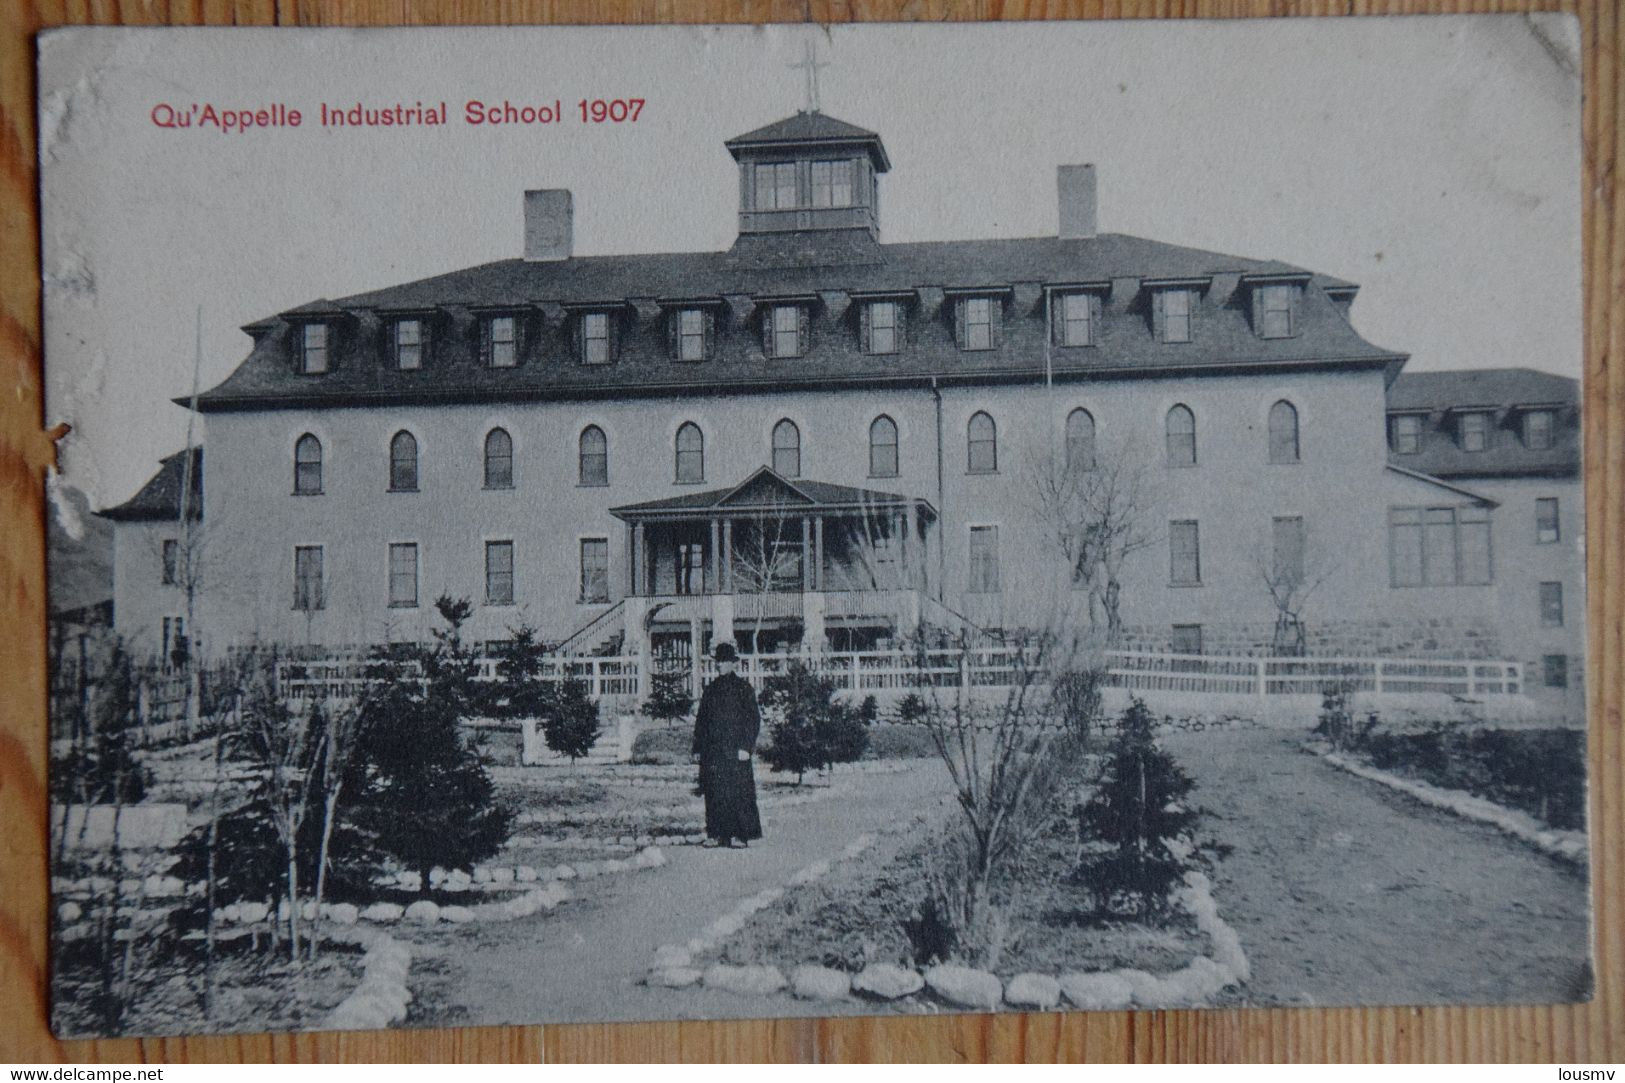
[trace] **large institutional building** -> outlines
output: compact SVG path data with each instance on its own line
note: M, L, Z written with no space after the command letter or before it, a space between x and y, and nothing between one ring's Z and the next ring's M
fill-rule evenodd
M727 251L596 257L572 252L571 192L527 191L521 256L339 300L318 300L247 325L254 346L234 374L199 398L208 452L174 456L133 500L104 513L117 521L115 623L129 638L157 650L185 630L183 577L196 584L195 620L205 651L256 640L337 645L426 638L439 594L474 600L473 636L501 640L523 622L569 653L677 649L731 635L760 648L883 646L918 628L993 636L1040 621L1066 590L1105 596L1098 573L1077 569L1051 500L1055 478L1114 477L1132 536L1111 589L1129 645L1185 653L1238 654L1297 649L1320 655L1509 658L1527 663L1529 690L1577 696L1584 647L1576 383L1524 369L1400 375L1408 356L1364 341L1349 319L1356 285L1298 267L1097 231L1094 168L1061 166L1056 236L882 244L879 195L891 163L878 134L807 111L726 142L739 171L738 238ZM1282 578L1295 585L1293 643L1283 644ZM193 529L180 530L181 491L190 476Z

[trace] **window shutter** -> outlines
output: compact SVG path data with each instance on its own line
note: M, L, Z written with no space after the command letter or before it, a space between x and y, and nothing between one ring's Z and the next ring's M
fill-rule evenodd
M966 327L966 301L963 297L954 301L955 331L955 342L962 350L965 346L967 340Z
M894 339L897 352L901 352L906 346L906 308L902 302L893 302L894 330Z
M612 312L606 315L606 339L608 360L612 362L618 359L621 329L620 328L621 318L619 312Z
M490 317L481 317L478 322L479 352L481 364L487 367L491 365L492 325Z
M865 303L860 306L859 316L860 350L867 353L872 351L872 303Z
M419 328L420 354L419 368L426 367L430 361L432 345L432 325L434 321L430 318L426 317L420 320Z
M702 312L703 339L702 346L702 356L708 360L713 357L715 346L715 313L711 310L707 309Z
M806 355L810 349L810 306L797 306L798 355Z
M1064 294L1052 294L1047 296L1047 306L1050 318L1050 341L1052 345L1063 345L1065 341L1064 332L1066 299Z
M988 302L989 326L989 340L991 348L996 349L1000 348L1002 341L1002 328L1003 306L1002 300L997 297L991 297Z
M1152 328L1154 338L1160 342L1165 340L1165 324L1164 305L1165 291L1157 290L1152 297Z
M774 356L774 340L775 308L770 305L764 309L761 322L762 340L762 348L764 355L770 358Z
M667 337L668 355L670 359L676 360L680 358L679 343L679 330L681 315L680 310L672 310L667 313Z

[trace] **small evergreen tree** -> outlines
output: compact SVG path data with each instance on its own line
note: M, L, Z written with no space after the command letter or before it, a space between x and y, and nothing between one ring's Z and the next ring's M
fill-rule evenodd
M487 697L493 702L488 711L496 717L540 720L546 747L573 760L589 754L601 733L598 704L591 699L585 682L577 680L552 680L545 677L543 671L546 654L533 628L522 626L512 632L510 640L499 655L498 668L500 696Z
M1143 702L1135 697L1122 719L1109 751L1101 785L1079 812L1084 845L1094 844L1095 852L1084 858L1078 878L1094 893L1098 911L1111 914L1126 904L1142 919L1165 907L1172 888L1179 882L1186 868L1168 843L1191 830L1202 814L1187 807L1186 799L1195 784L1171 756L1157 746L1154 736L1154 718Z
M498 852L513 824L513 812L496 801L493 784L475 749L458 728L475 697L475 661L462 643L461 626L469 611L466 601L456 602L443 597L436 605L449 627L435 632L435 643L419 658L424 681L397 681L387 693L368 705L356 758L364 767L365 780L356 798L355 819L380 850L421 874L421 890L427 894L431 867L465 868Z
M599 706L589 695L587 683L579 680L566 680L556 683L541 716L544 741L549 749L574 761L589 754L601 734Z
M784 673L768 679L759 698L768 720L769 741L762 754L773 771L796 773L798 785L808 770L825 769L835 762L849 762L860 758L868 746L868 733L860 712L835 699L838 686L833 678L816 674L800 662L792 662Z
M895 715L899 724L908 725L922 724L926 719L930 709L926 701L918 692L910 691L898 702L895 708Z
M689 674L680 669L654 670L649 696L642 705L641 711L645 716L666 724L674 724L688 717L694 706Z

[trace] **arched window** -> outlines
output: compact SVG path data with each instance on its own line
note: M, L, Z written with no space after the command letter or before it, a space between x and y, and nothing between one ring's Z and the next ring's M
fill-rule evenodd
M321 442L314 434L307 433L297 439L295 449L295 482L294 493L299 494L318 494L322 492L323 484L323 455Z
M513 487L513 446L510 433L499 427L491 429L486 438L484 448L484 487L488 489L508 489Z
M869 472L871 477L896 477L899 471L899 445L897 424L888 416L881 415L872 422L869 432Z
M392 438L390 446L390 476L389 487L391 491L416 491L418 487L418 445L414 436L403 429Z
M1297 463L1300 457L1298 413L1295 407L1287 400L1279 400L1272 405L1268 417L1269 439L1269 463Z
M1166 417L1166 444L1167 464L1172 467L1184 467L1195 466L1197 462L1196 429L1194 416L1191 410L1181 403L1170 409Z
M1085 409L1077 408L1067 416L1065 437L1066 469L1071 470L1087 471L1095 469L1095 423L1091 414Z
M581 431L578 443L578 483L584 486L608 486L608 458L607 439L603 431L595 425L590 425Z
M704 480L704 437L699 427L691 422L685 422L679 429L676 436L676 460L675 481L680 482L700 482Z
M997 443L996 426L991 416L984 412L978 412L971 417L967 431L968 471L972 473L991 473L997 471Z
M772 434L772 467L775 472L787 478L800 477L800 432L794 422L788 419L783 419L775 425Z

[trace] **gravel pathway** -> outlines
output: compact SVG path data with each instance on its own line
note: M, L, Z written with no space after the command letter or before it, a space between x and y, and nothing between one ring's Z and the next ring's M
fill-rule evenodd
M1252 963L1253 981L1232 998L1243 1003L1291 1005L1575 1000L1588 990L1588 888L1583 875L1484 825L1464 821L1341 771L1302 751L1304 734L1269 729L1170 735L1164 742L1198 781L1193 800L1212 813L1202 833L1234 848L1213 873L1220 912L1239 934Z
M906 829L915 814L944 800L948 790L944 769L934 761L924 761L902 773L839 777L832 799L763 812L765 838L742 850L666 847L667 866L654 870L606 876L571 885L577 896L552 913L518 921L414 931L413 1006L407 1026L745 1017L762 1015L831 1014L830 1005L803 1004L780 997L767 1000L702 989L673 990L641 985L659 945L685 943L748 895L785 884L803 866L836 857L857 835Z

